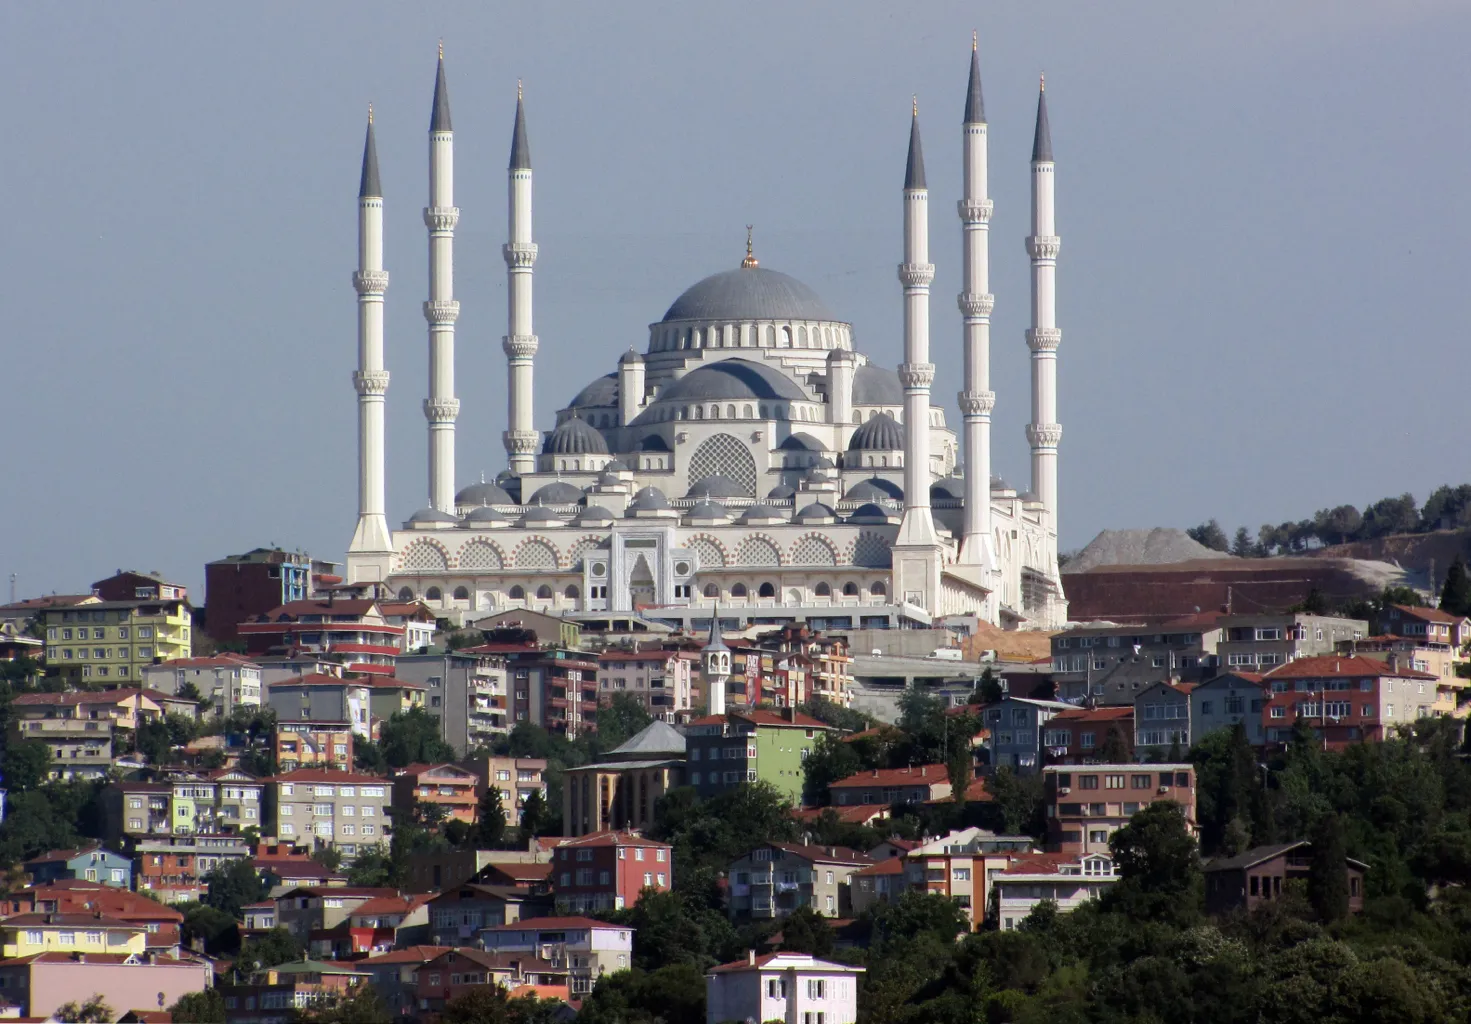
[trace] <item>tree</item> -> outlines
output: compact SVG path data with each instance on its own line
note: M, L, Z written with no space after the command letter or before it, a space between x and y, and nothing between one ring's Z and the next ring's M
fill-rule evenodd
M247 974L280 964L292 962L302 957L304 950L288 929L279 926L248 940L242 946L237 966L242 973Z
M577 1019L580 1024L704 1024L706 1017L705 983L702 970L691 964L678 962L650 972L641 970L621 971L600 977ZM444 1024L473 1024L468 1021L450 1022L446 1016Z
M52 1013L54 1019L72 1024L111 1024L116 1015L100 993L94 994L84 1001L71 1001L60 1006Z
M6 749L3 761L3 776L11 795L37 788L47 779L51 762L50 748L41 740L29 739L11 742Z
M1197 847L1181 807L1172 801L1156 801L1135 814L1128 824L1114 832L1108 842L1120 880L1106 892L1105 903L1137 920L1153 919L1178 924L1190 923L1200 915L1201 871Z
M336 872L341 865L343 857L341 851L331 844L320 839L315 839L311 855L311 859L325 868L328 872Z
M236 918L222 910L202 904L192 904L184 913L182 936L186 945L199 938L204 944L204 951L212 955L232 953L240 947L240 937Z
M1458 554L1452 562L1447 572L1441 592L1439 606L1441 610L1454 615L1471 615L1471 574L1468 574L1463 558Z
M1337 814L1330 813L1323 816L1314 832L1312 843L1312 855L1308 878L1308 897L1319 918L1326 923L1338 921L1347 915L1349 894L1345 865L1347 856L1342 823Z
M1237 528L1231 547L1231 554L1241 558L1259 557L1263 553L1253 541L1247 528L1243 526Z
M380 743L369 740L355 740L353 745L354 765L357 772L376 775L389 775L391 768Z
M1192 539L1210 549L1224 552L1229 550L1230 544L1228 538L1217 520L1213 518L1207 522L1186 530L1187 535Z
M335 993L305 1007L291 1010L286 1018L291 1024L393 1024L394 1017L372 984L360 983L344 993Z
M210 988L202 991L183 995L168 1008L173 1020L193 1024L226 1024L224 997L218 989Z
M395 864L386 845L380 842L370 846L360 847L352 865L348 870L349 885L374 888L392 886L401 881L404 874L403 866Z
M534 790L527 797L521 807L519 831L522 838L537 837L549 834L560 825L553 823L547 806L539 790Z
M1125 764L1133 760L1127 741L1117 726L1110 725L1106 733L1100 755L1102 763L1109 764Z
M859 758L852 746L833 733L825 732L820 734L803 765L804 782L803 791L804 802L809 805L827 804L829 797L828 788L832 783L856 774L862 766Z
M173 745L171 732L167 722L160 719L153 719L142 723L136 731L134 745L137 751L151 764L157 766L167 764Z
M977 681L968 702L972 705L989 705L1000 701L1004 695L1002 685L992 668L987 667Z
M1420 516L1412 494L1406 493L1396 498L1382 498L1365 509L1360 534L1367 539L1414 532L1419 528Z
M249 858L237 858L225 862L204 877L207 890L202 902L235 918L242 918L242 907L263 900L269 891Z
M487 784L485 792L478 804L476 821L473 836L478 849L498 849L504 840L507 824L506 814L501 801L501 791L496 785Z
M597 738L608 749L618 746L651 724L653 720L640 699L631 693L620 692L614 694L607 704L600 706L596 714Z
M829 955L832 951L834 942L832 930L826 919L807 906L797 908L783 920L781 949L785 951L805 953L821 957Z
M1471 518L1471 484L1463 484L1453 488L1444 484L1431 493L1421 510L1420 530L1426 532L1444 529L1452 529L1467 525Z
M422 707L416 706L407 711L396 712L382 725L380 743L384 757L389 765L395 768L401 768L413 763L433 764L451 762L455 759L455 751L440 735L440 721Z

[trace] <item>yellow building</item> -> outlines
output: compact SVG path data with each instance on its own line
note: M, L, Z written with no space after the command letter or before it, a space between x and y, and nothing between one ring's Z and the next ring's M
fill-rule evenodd
M145 954L147 927L89 913L28 913L9 917L0 922L0 954L7 958L20 957L49 952L129 954Z
M45 631L47 670L73 683L141 682L143 667L168 660L191 657L192 613L186 599L157 600L101 601L70 608L44 609L39 615Z

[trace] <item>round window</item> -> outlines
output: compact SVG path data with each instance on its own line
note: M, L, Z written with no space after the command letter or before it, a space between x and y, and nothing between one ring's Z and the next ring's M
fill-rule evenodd
M675 571L677 575L689 575L691 567L690 563L682 561L675 564Z
M605 563L599 562L593 562L591 568L592 575L596 577L601 577L606 575L607 567Z

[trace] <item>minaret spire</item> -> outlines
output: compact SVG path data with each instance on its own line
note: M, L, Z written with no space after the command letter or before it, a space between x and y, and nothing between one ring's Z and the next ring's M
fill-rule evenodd
M439 511L453 513L455 486L455 424L459 408L454 381L454 343L459 304L454 298L454 234L460 212L454 205L453 131L441 40L434 88L429 135L429 198L422 215L428 232L429 294L422 310L428 325L429 368L429 394L422 407L428 423L428 477L429 505Z
M358 297L358 367L352 378L358 397L358 521L349 549L349 578L354 579L384 579L392 546L385 513L384 405L390 374L384 369L383 306L388 277L382 263L383 202L376 149L372 109L370 105L358 194L359 248L358 268L352 280ZM365 561L376 564L377 574L363 565L362 555L379 556Z
M995 299L989 292L989 224L994 206L988 196L988 127L985 116L976 40L974 36L962 130L963 140L963 196L957 207L962 226L963 264L963 289L957 300L963 319L964 378L959 400L962 412L965 468L963 532L958 562L981 568L990 595L981 617L995 624L1000 596L994 575L998 567L991 522L991 416L996 399L989 382L990 321Z
M726 710L726 685L731 673L731 652L721 637L719 605L713 611L709 636L707 643L701 652L702 674L706 689L707 713L713 715L724 715Z
M516 111L508 173L509 207L509 239L502 252L508 269L508 333L503 339L503 347L508 359L509 380L508 425L504 440L512 472L519 474L533 472L539 444L539 433L534 429L533 404L533 360L539 342L533 331L532 304L532 276L538 248L532 240L532 171L521 84L518 80Z
M1062 335L1056 324L1055 285L1056 263L1061 244L1055 228L1054 186L1055 176L1044 79L1040 82L1032 163L1032 234L1026 240L1032 271L1032 327L1027 333L1027 342L1032 354L1032 410L1026 434L1031 447L1032 489L1049 514L1048 529L1054 540L1052 557L1055 562L1055 545L1058 517L1057 458L1062 429L1057 420L1056 354Z

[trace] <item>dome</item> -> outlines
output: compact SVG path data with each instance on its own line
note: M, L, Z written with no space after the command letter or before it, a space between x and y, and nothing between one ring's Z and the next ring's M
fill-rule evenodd
M662 321L703 320L733 321L744 320L788 320L833 321L837 320L815 292L805 284L783 273L760 267L741 267L709 276L686 289L668 309Z
M903 489L890 481L875 477L870 479L861 481L852 486L844 496L844 501L869 502L878 502L903 499Z
M579 503L584 497L584 491L572 484L562 481L555 481L544 485L535 491L527 503L531 505L562 505Z
M772 367L741 358L729 358L701 366L669 384L658 396L656 404L678 403L707 400L776 400L810 402L815 400L789 378Z
M758 503L750 506L744 510L737 520L738 524L761 520L781 520L785 518L780 511L770 506Z
M947 477L931 485L930 492L931 498L964 500L964 481L956 477Z
M567 408L617 406L619 399L617 373L609 373L594 380L582 389L568 404Z
M614 473L629 472L628 467L620 460L615 458L606 463L603 468L605 473Z
M579 417L572 417L560 424L546 439L542 448L542 454L569 455L600 454L608 454L609 450L606 441L600 432Z
M446 523L458 523L457 518L452 514L432 508L424 508L414 512L408 519L408 524Z
M615 517L607 508L595 505L589 505L577 515L575 521L579 524L595 522L612 522Z
M904 392L896 371L887 369L871 363L867 363L855 370L852 391L852 404L863 406L902 406L904 402Z
M509 521L507 517L494 509L487 506L478 506L473 508L464 516L462 523L467 524L489 522L499 522L504 523Z
M830 470L836 468L836 465L829 457L823 456L817 459L812 465L812 469L817 470Z
M819 452L825 451L827 447L824 443L806 432L797 432L784 439L778 446L778 450L789 451L796 451Z
M724 505L711 501L702 501L689 509L686 514L689 518L698 519L718 519L730 517L730 512Z
M665 510L670 508L667 498L657 487L647 486L636 492L629 506L630 510L644 511Z
M793 498L797 492L794 486L783 484L775 487L768 493L767 498L771 500L789 500Z
M686 495L689 498L701 498L705 497L726 498L736 497L742 498L751 496L750 491L726 477L719 475L711 475L700 480L691 486Z
M875 522L873 523L887 522L894 517L892 513L876 504L866 503L854 510L848 517L848 521L859 523Z
M549 508L538 505L528 508L522 518L523 524L561 524L561 518Z
M631 347L618 359L619 365L635 364L644 362L644 358Z
M795 517L796 521L803 522L830 520L835 519L835 513L831 508L821 503L812 503L799 510Z
M462 507L468 506L508 505L516 503L501 486L483 481L472 484L460 490L455 496L455 504Z
M889 413L880 413L867 420L853 431L848 444L848 451L895 451L904 449L905 436L903 427Z

